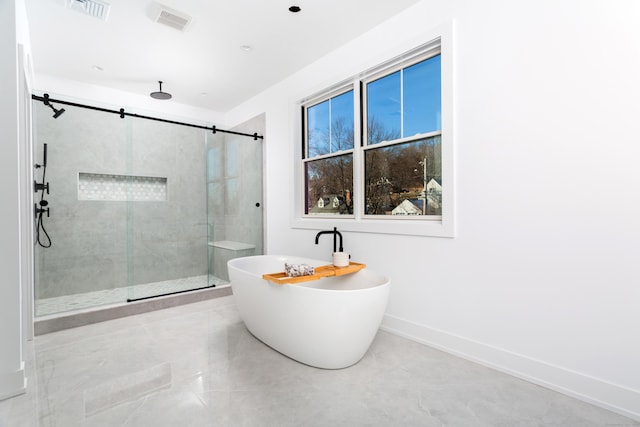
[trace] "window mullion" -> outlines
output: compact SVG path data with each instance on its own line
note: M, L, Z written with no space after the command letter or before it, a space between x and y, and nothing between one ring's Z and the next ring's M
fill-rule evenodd
M364 215L364 176L363 178L364 168L362 165L363 159L363 152L362 133L366 127L365 114L366 108L363 107L363 85L356 79L354 82L354 97L357 102L354 102L354 140L353 163L353 195L354 207L353 212L356 220L362 219Z
M404 69L400 69L400 138L403 138L405 136L404 127Z
M329 124L328 122L329 134L329 153L333 152L332 148L333 144L332 139L332 100L331 98L327 101L329 101L329 111L328 118Z
M301 107L301 112L302 142L301 146L302 150L302 159L309 158L308 149L308 141L307 118L307 109L306 105Z

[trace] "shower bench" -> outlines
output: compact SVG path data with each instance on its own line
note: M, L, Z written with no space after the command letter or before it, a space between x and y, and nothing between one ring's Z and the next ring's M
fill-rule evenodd
M209 250L209 265L215 276L226 281L229 281L227 266L228 261L235 258L254 255L256 246L252 244L228 240L208 242L208 244L213 250Z

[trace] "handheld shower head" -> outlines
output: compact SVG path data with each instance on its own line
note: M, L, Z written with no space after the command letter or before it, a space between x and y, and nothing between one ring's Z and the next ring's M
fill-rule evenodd
M41 168L41 167L45 168L45 172L46 172L47 162L47 143L44 143L43 146L43 160L42 164L37 164L37 163L34 165L36 169Z

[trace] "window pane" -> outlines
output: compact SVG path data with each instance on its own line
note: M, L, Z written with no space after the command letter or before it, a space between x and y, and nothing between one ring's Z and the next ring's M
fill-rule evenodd
M311 215L330 215L353 214L353 203L352 199L353 189L353 158L351 154L346 154L314 161L305 162L306 190L306 196L305 213Z
M404 105L403 114L403 137L440 130L441 126L441 87L440 54L403 70L403 101Z
M330 100L331 122L331 152L335 152L352 149L354 145L353 131L354 129L354 116L353 91L349 91Z
M365 214L372 215L442 215L441 137L437 136L416 141L368 150L365 153Z
M369 145L400 138L401 132L401 101L400 80L401 74L399 71L367 84L367 142Z
M329 111L329 100L328 100L308 108L307 111L307 126L308 156L312 157L329 153L330 152Z
M327 100L323 102L307 108L307 132L308 158L337 152L352 149L354 144L353 134L354 124L354 118L353 89L333 98Z

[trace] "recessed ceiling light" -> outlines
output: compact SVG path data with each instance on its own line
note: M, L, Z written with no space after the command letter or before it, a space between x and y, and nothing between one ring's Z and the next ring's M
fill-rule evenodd
M92 68L93 70L98 71L104 71L104 68L100 66L96 65L95 64Z
M239 47L243 50L243 51L248 52L252 50L252 47L249 45L243 45Z
M293 5L294 6L290 6L288 10L293 13L297 13L301 11L301 8L299 6Z

